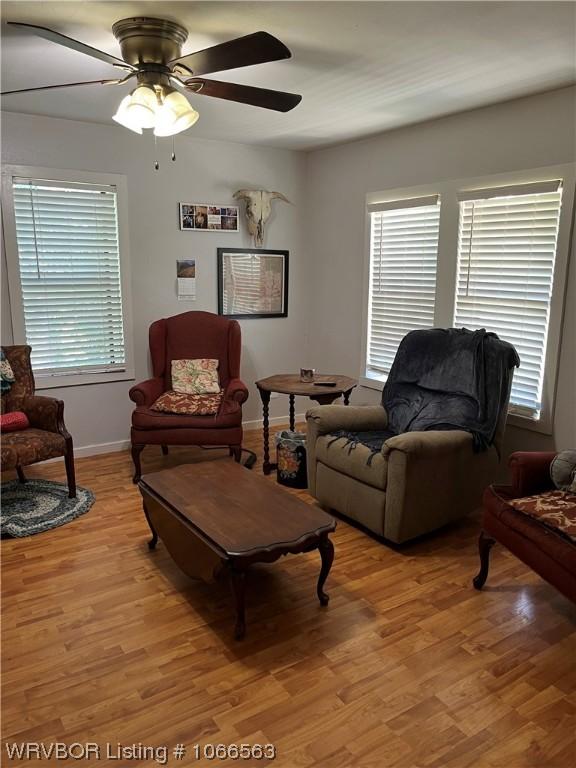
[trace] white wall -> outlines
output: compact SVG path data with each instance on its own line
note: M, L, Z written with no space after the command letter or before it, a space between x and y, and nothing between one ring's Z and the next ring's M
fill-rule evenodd
M360 369L360 352L363 331L362 320L365 197L368 193L403 187L422 185L448 179L479 176L572 162L576 159L575 142L576 88L567 88L457 115L390 132L365 140L314 152L309 155L307 185L309 215L306 246L313 259L314 303L310 327L314 329L309 354L316 368L358 376ZM532 431L509 427L504 451L576 447L576 263L572 256L569 275L553 436L545 436ZM361 387L353 397L353 402L376 402L380 394Z
M575 161L575 89L563 89L390 132L365 140L305 154L244 145L182 138L177 141L178 163L169 161L169 142L161 143L161 171L153 171L154 145L149 137L140 139L125 129L16 114L3 114L3 162L126 174L128 179L136 376L139 381L148 375L147 330L152 320L190 309L216 310L216 246L225 245L249 246L247 234L181 233L178 228L177 205L179 201L231 202L231 193L242 186L278 189L296 203L295 207L278 202L270 222L266 246L290 249L290 285L289 316L285 319L243 321L242 375L252 391L244 413L248 421L260 418L260 402L253 383L259 377L309 366L328 372L358 376L362 335L362 275L364 240L364 206L366 193L450 179L499 173ZM127 395L130 383L123 382L49 391L66 401L67 423L79 447L127 440L132 406ZM569 272L554 430L552 437L509 427L505 451L576 446L576 266L573 257ZM197 300L193 305L175 300L174 275L176 259L196 256L198 267ZM12 342L4 273L2 277L2 343ZM353 396L353 402L374 402L380 398L376 391L360 388ZM272 400L272 415L286 415L285 398ZM297 403L297 412L303 412L310 401Z
M136 382L148 377L148 327L153 320L193 309L216 311L216 248L222 246L250 247L251 243L242 222L242 233L208 233L180 232L178 222L178 201L233 204L232 193L242 187L282 191L295 205L278 202L269 221L265 247L290 250L289 309L287 318L242 321L243 344L241 373L251 392L243 411L246 421L260 418L260 401L253 381L269 374L299 369L306 344L310 301L309 271L303 246L302 210L305 174L305 155L296 152L181 137L176 139L177 163L170 162L171 140L160 141L157 153L151 136L139 137L123 128L4 112L2 123L2 163L40 166L58 169L87 170L125 174L128 182L130 241ZM133 382L121 382L47 390L43 393L64 399L66 422L78 448L128 440L132 406L127 393ZM175 290L175 260L192 257L197 259L197 302L177 301ZM3 260L2 289L2 344L12 343L9 307ZM271 401L271 415L287 415L287 404L284 398ZM157 155L161 170L155 171L152 162Z

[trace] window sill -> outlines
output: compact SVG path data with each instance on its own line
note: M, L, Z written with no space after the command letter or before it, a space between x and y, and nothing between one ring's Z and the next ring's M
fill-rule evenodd
M58 389L66 387L90 385L135 380L135 373L131 368L121 371L102 373L95 373L60 375L47 375L35 374L35 384L36 390L43 390Z
M552 435L553 432L551 418L542 413L539 419L532 419L526 416L521 416L517 414L509 412L507 416L507 426L512 426L546 435Z
M359 384L360 386L375 390L381 392L386 382L387 376L385 373L380 376L376 376L375 374L370 375L366 373L359 375Z

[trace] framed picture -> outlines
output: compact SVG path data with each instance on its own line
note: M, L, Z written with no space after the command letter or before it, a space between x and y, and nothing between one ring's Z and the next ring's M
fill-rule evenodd
M206 204L179 203L180 221L180 229L184 231L196 231L239 232L239 223L238 206L217 206Z
M289 252L285 250L272 250L233 248L218 248L218 314L233 318L263 318L286 317L288 312L288 272Z

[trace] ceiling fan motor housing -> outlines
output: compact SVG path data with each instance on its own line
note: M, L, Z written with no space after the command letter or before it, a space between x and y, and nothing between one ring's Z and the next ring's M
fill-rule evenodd
M123 59L129 64L136 66L143 64L157 64L165 66L171 61L181 56L181 49L188 36L187 30L177 23L163 19L144 17L135 17L120 20L113 25L112 30L120 45Z

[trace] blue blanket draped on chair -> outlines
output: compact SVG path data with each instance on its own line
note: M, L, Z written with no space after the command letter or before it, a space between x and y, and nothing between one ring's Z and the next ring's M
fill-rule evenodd
M401 341L382 393L382 404L388 415L388 430L376 432L339 432L333 434L334 439L347 438L352 451L359 443L371 449L369 460L381 450L384 442L394 435L412 431L443 430L462 430L472 433L475 452L486 450L494 441L503 404L507 399L511 383L513 367L521 364L514 346L484 329L472 331L466 329L448 328L410 331Z

